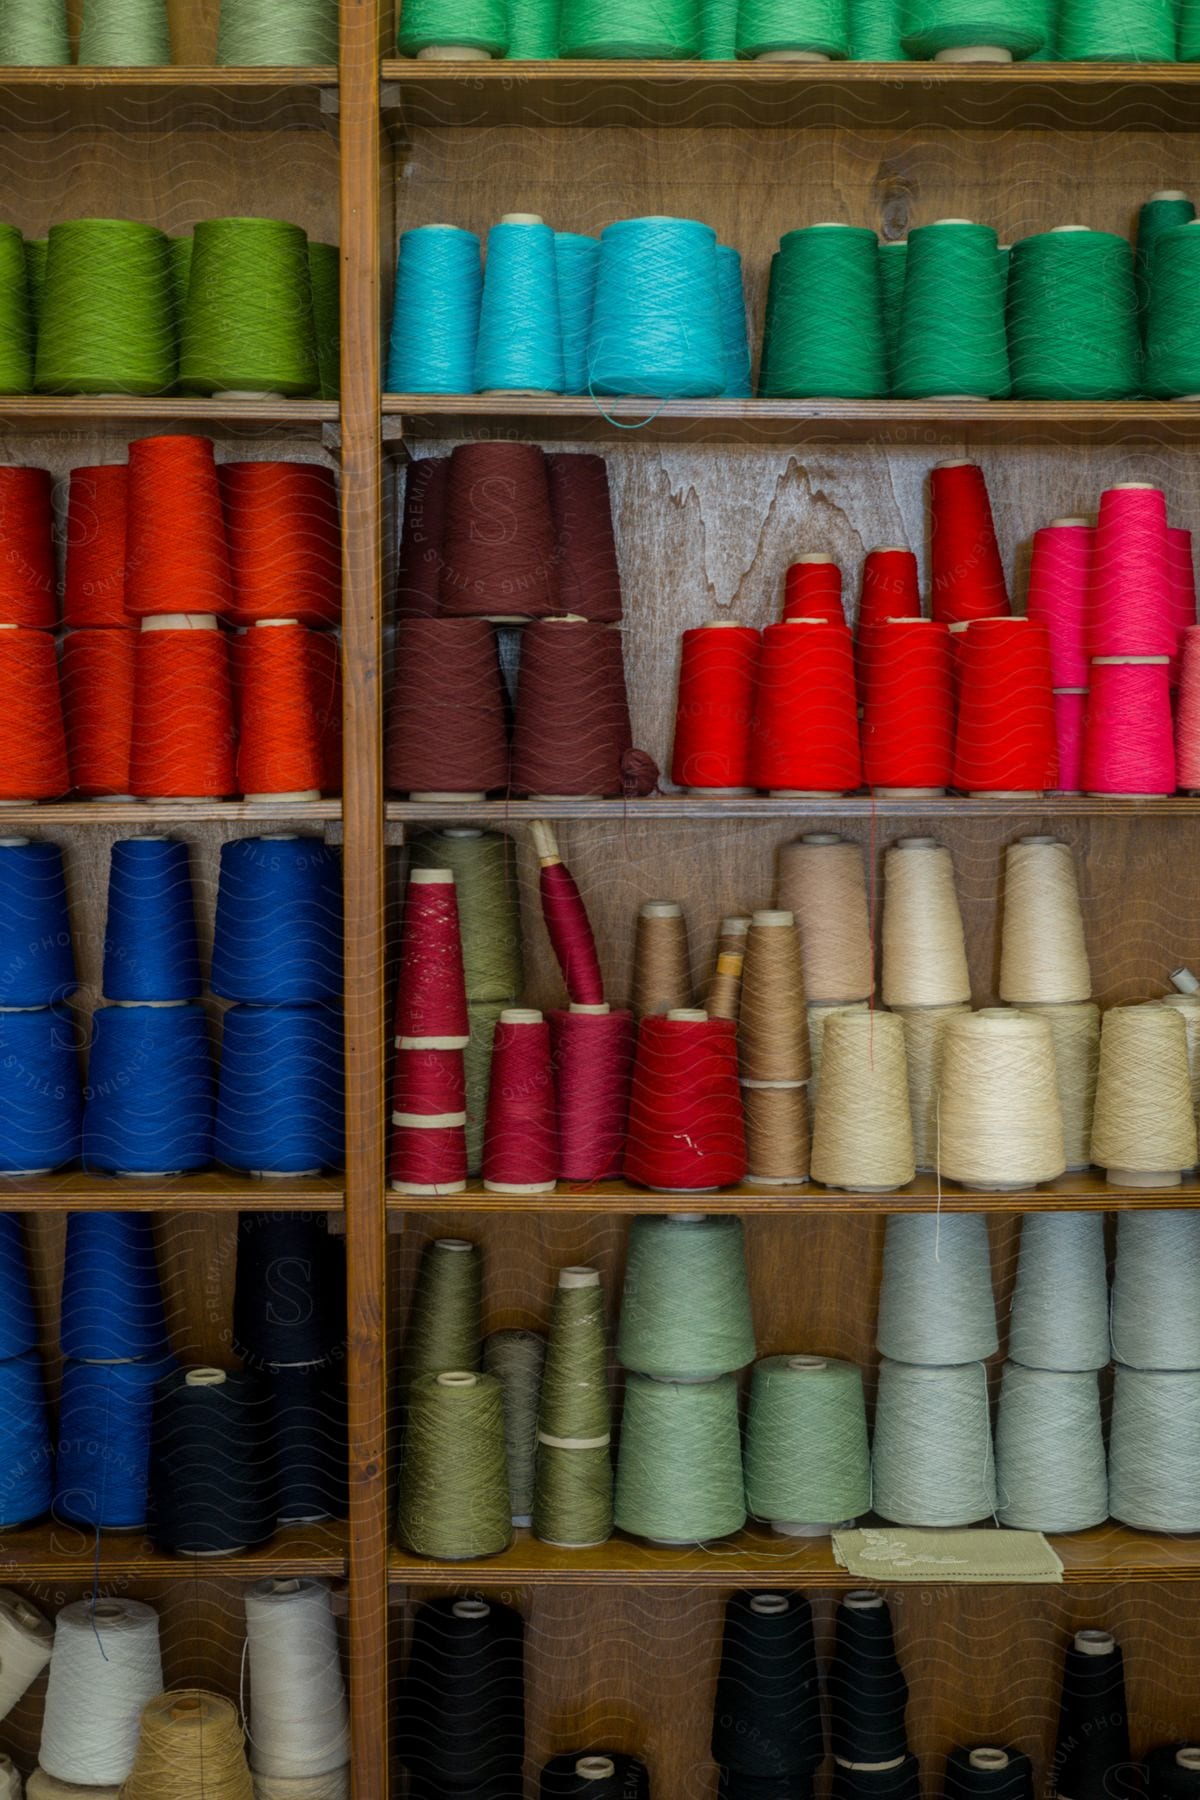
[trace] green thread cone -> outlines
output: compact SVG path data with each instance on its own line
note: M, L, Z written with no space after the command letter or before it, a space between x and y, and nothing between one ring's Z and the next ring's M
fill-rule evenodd
M620 1529L651 1541L679 1544L704 1543L739 1531L746 1520L736 1379L728 1374L706 1383L676 1383L631 1373L626 1382L615 1491L615 1521Z
M979 45L996 46L1008 50L1016 60L1027 57L1039 49L1044 41L1043 0L943 0L904 0L902 43L911 58L932 59L945 50ZM1110 0L1099 0L1100 4L1107 5Z
M489 1335L483 1345L483 1369L498 1380L502 1389L511 1516L514 1525L529 1526L533 1507L534 1473L537 1442L537 1422L546 1340L540 1333L510 1328Z
M761 1360L753 1369L745 1449L746 1501L751 1515L779 1523L814 1525L839 1523L871 1510L869 1449L861 1373L853 1363L816 1357L780 1355Z
M181 336L187 304L190 281L192 254L192 238L188 236L168 239L168 255L174 304L175 325L177 336Z
M1144 338L1150 297L1150 279L1154 250L1161 236L1173 227L1189 223L1196 218L1196 208L1187 196L1177 191L1154 196L1142 205L1139 211L1135 255L1135 266L1140 324Z
M468 1008L470 1036L464 1053L467 1118L465 1127L468 1173L476 1176L482 1169L483 1152L493 1041L500 1014L510 1002L471 1002Z
M778 251L772 254L768 272L768 281L756 392L759 397L770 395L773 391L770 355L778 309L779 270L782 257Z
M199 393L227 392L310 395L318 389L319 380L306 233L298 226L266 218L230 218L200 222L194 230L191 275L180 354L180 384Z
M0 394L28 394L33 387L34 321L26 246L16 226L0 225Z
M782 51L801 50L820 53L831 59L844 59L849 55L850 39L847 0L740 0L737 25L737 53L739 57L754 59Z
M1025 60L1035 63L1057 61L1056 41L1057 37L1057 0L1042 0L1039 10L1039 23L1043 33L1043 44Z
M1139 62L1174 61L1176 54L1174 0L1060 0L1057 39L1058 58L1063 61L1102 61Z
M70 48L65 0L6 0L0 8L0 64L10 66L61 66L70 64Z
M698 57L701 43L700 0L662 0L651 10L640 0L562 0L560 35L560 54L567 58L633 59L638 58L678 60Z
M542 1380L532 1524L538 1539L578 1548L604 1541L612 1530L613 1484L609 1444L611 1424L603 1298L596 1270L580 1266L560 1272Z
M25 254L33 333L35 339L39 325L45 281L46 266L49 246L48 239L25 240ZM32 384L32 372L29 380Z
M1178 48L1177 53L1179 61L1183 62L1200 60L1200 0L1180 0L1179 13Z
M341 262L339 246L309 241L309 258L318 363L320 374L320 399L335 400L340 397L340 284Z
M736 58L737 0L701 0L701 59L707 61L731 61Z
M173 302L166 235L152 226L122 220L87 219L54 226L50 232L36 356L36 387L42 393L155 395L169 391L175 383L176 361Z
M753 1360L755 1350L741 1221L733 1217L636 1217L630 1231L618 1337L618 1359L625 1368L665 1378L703 1379L740 1369Z
M521 994L524 980L514 841L505 834L472 830L424 831L413 838L410 863L411 868L449 868L455 875L467 997L470 1002L513 1001Z
M337 0L222 0L216 58L219 66L329 66L338 63L338 27Z
M559 0L508 0L508 60L552 60L558 58L559 28Z
M79 43L78 58L79 65L111 67L166 66L171 63L171 43L165 0L85 0Z
M1132 246L1116 234L1079 230L1045 232L1021 240L1011 247L1008 284L1008 336L1014 398L1099 400L1128 398L1138 392L1140 356Z
M897 398L998 398L1007 395L1009 384L1003 270L994 229L963 221L944 221L913 230L909 235L892 392Z
M506 0L404 0L400 17L397 42L401 54L414 57L434 46L453 46L485 51L491 58L503 57L508 49L509 20Z
M869 398L885 394L887 382L877 239L869 229L837 225L821 225L787 233L781 242L769 351L770 386L763 391L775 396Z
M1176 398L1200 392L1200 232L1200 224L1192 223L1171 227L1158 238L1151 265L1145 360L1145 387L1156 398Z
M502 1390L495 1377L470 1371L449 1371L419 1378L410 1392L408 1426L399 1482L397 1521L400 1542L413 1553L443 1560L459 1560L496 1554L507 1548L512 1537L506 1461Z
M907 258L907 239L879 244L879 269L886 358L889 380L889 392L894 392L897 366L897 357Z
M850 25L851 57L855 62L896 61L908 60L901 39L900 0L850 0Z
M437 1239L426 1244L419 1267L401 1360L402 1389L406 1391L421 1377L451 1369L474 1369L479 1366L481 1351L482 1260L480 1248L461 1239Z

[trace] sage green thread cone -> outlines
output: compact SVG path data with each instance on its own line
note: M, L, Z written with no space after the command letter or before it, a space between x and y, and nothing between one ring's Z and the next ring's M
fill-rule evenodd
M915 229L909 235L892 392L898 398L958 397L999 398L1007 394L1009 386L1004 274L995 233L990 227L959 221L946 221Z
M613 1492L610 1448L611 1412L607 1380L607 1358L603 1297L596 1270L576 1266L560 1272L545 1362L538 1418L538 1440L533 1511L534 1534L545 1541L579 1547L604 1541L612 1532Z
M437 1239L425 1245L416 1281L401 1361L402 1387L406 1392L418 1378L450 1369L474 1369L479 1366L481 1350L482 1256L479 1247L460 1239Z
M35 342L40 319L49 244L47 239L25 241L25 255L33 337ZM32 386L32 369L29 382Z
M1144 378L1147 391L1157 398L1174 398L1200 391L1200 312L1195 284L1200 267L1200 224L1174 225L1157 239L1149 272L1149 290L1146 325Z
M741 0L738 13L737 36L737 55L744 58L756 58L792 49L816 52L832 59L843 59L848 56L850 44L847 0Z
M1137 1529L1170 1532L1200 1531L1200 1371L1142 1371L1118 1366L1114 1380L1109 1457L1109 1509L1112 1517Z
M782 1355L762 1359L753 1369L745 1449L746 1503L752 1516L781 1523L826 1525L851 1519L871 1509L870 1464L861 1371L852 1363L819 1357Z
M1054 230L1020 240L1012 246L1009 264L1008 297L1009 347L1013 397L1025 399L1069 399L1092 400L1128 398L1138 392L1140 355L1132 248L1128 241L1113 234L1083 230Z
M1060 0L1057 37L1058 59L1065 61L1104 61L1137 62L1174 61L1176 53L1175 11L1171 0Z
M744 1256L742 1222L734 1217L636 1217L630 1229L617 1347L622 1366L653 1376L703 1379L740 1369L753 1360L755 1345Z
M561 0L560 52L563 57L614 59L645 58L675 60L697 57L700 50L700 0L662 0L651 10L639 0Z
M513 1525L529 1525L532 1513L538 1413L546 1340L539 1332L508 1328L491 1334L483 1341L483 1369L499 1381L503 1396L506 1450L511 1514Z
M855 62L903 61L908 59L901 41L900 0L850 0L851 57Z
M736 1379L728 1374L706 1383L677 1383L630 1373L626 1381L615 1489L615 1521L620 1529L651 1541L681 1544L704 1543L739 1531L746 1521Z
M340 282L341 260L339 246L309 241L309 257L313 312L320 385L319 394L323 400L337 400L340 395Z
M1011 1362L1004 1366L996 1429L997 1516L1005 1526L1047 1532L1069 1532L1090 1528L1108 1517L1108 1486L1097 1373L1032 1370Z
M8 0L0 10L0 66L61 66L70 64L70 48L65 0Z
M183 322L186 312L190 282L192 254L192 238L188 236L168 239L168 256L174 305L175 327L177 338L182 334Z
M496 1554L507 1548L512 1538L504 1433L504 1412L501 1386L494 1377L469 1371L449 1371L421 1377L410 1390L408 1425L399 1483L397 1521L400 1540L413 1553L444 1560L459 1560Z
M872 1456L873 1507L880 1516L895 1523L948 1528L973 1524L992 1514L996 1502L986 1369L982 1363L936 1368L914 1366L885 1359L880 1364Z
M7 394L28 394L33 388L34 359L34 317L26 246L17 228L0 224L0 392Z
M217 61L220 66L260 66L335 65L338 60L338 25L337 0L222 0L218 38Z
M470 1002L513 1001L520 995L524 980L520 916L516 872L516 845L510 837L500 833L464 829L421 832L412 839L411 868L449 868L455 875L467 997Z
M42 393L155 395L167 392L175 384L176 360L172 289L166 236L154 227L125 220L86 219L54 226L50 232L36 356L36 387Z
M1154 253L1161 237L1173 227L1190 223L1196 216L1195 206L1185 194L1174 192L1153 197L1142 205L1139 211L1135 253L1135 274L1138 298L1139 317L1144 339L1146 330L1151 289L1150 282Z
M79 42L78 59L79 65L111 67L166 66L171 63L171 43L165 0L85 0Z
M907 239L879 244L879 267L886 364L889 380L889 393L894 391L908 248Z
M781 241L779 266L775 289L769 356L769 394L781 397L826 397L871 398L885 393L887 380L876 234L864 228L823 224L787 233Z
M1056 1212L1023 1216L1009 1334L1009 1357L1025 1366L1058 1371L1099 1370L1110 1361L1109 1298L1103 1215L1091 1213Z
M1002 5L988 0L904 0L902 42L910 57L929 60L945 50L973 46L993 46L1008 50L1015 59L1027 57L1040 48L1045 38L1041 0L1003 0Z
M437 46L452 46L484 51L492 58L504 56L508 46L508 9L504 0L434 0L405 0L399 21L398 46L401 54L415 57L423 50Z
M559 0L508 0L508 41L507 60L556 60L559 53Z
M319 380L306 233L296 225L264 218L230 218L200 222L194 229L191 276L181 344L180 381L187 390L198 392L250 392L297 396L315 393Z
M701 59L707 61L733 61L736 55L737 0L701 0Z
M468 1010L470 1037L464 1054L467 1113L465 1130L468 1172L475 1176L481 1172L493 1042L500 1015L509 1002L470 1003Z

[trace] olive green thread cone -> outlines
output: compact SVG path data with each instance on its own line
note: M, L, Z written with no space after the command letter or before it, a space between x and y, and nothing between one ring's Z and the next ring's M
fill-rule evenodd
M560 1272L543 1375L539 1411L533 1518L535 1534L544 1541L577 1546L601 1542L611 1534L613 1481L609 1445L611 1414L607 1375L607 1352L602 1290L595 1270L579 1267Z
M504 1430L504 1413L501 1386L494 1377L469 1371L447 1371L419 1378L410 1391L408 1425L399 1483L397 1522L400 1541L414 1553L450 1561L497 1554L512 1541Z
M90 219L55 225L50 232L36 356L36 387L42 393L157 395L171 390L176 378L174 303L166 236L154 227L130 221Z
M405 1393L418 1378L450 1369L476 1369L479 1365L481 1350L482 1256L478 1246L459 1239L437 1239L425 1245L416 1281L401 1361L402 1389Z
M202 393L231 392L302 396L316 393L319 379L307 237L301 228L281 221L259 218L231 218L201 222L194 230L191 274L180 354L180 383L188 390Z

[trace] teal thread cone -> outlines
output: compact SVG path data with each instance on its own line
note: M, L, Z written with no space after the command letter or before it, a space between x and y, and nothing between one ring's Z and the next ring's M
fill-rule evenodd
M165 0L85 0L77 58L80 65L113 67L166 66L171 63L171 42Z
M0 394L28 394L33 389L34 367L34 308L31 294L33 283L27 255L29 249L15 226L0 224Z
M1156 398L1175 398L1200 392L1200 306L1197 302L1196 280L1200 269L1200 223L1175 226L1159 236L1150 268L1145 351L1145 387Z
M473 385L477 391L522 391L561 393L565 389L554 233L545 223L530 221L502 222L492 227L488 236Z
M508 39L507 60L555 60L559 53L559 0L508 0Z
M844 59L849 55L850 37L847 0L740 0L737 28L737 53L739 57L754 59L790 50L815 52L832 59Z
M177 371L173 297L166 235L153 227L123 220L88 219L58 225L51 228L36 359L36 387L42 393L156 395L174 386Z
M889 381L888 392L894 394L908 247L906 239L879 244L879 271L886 360Z
M533 1511L533 1531L541 1540L578 1548L602 1542L611 1534L613 1515L613 1483L610 1448L611 1414L607 1375L607 1353L603 1296L596 1270L579 1266L562 1270L557 1287L541 1388Z
M1128 241L1114 234L1081 230L1039 233L1013 244L1009 262L1008 298L1009 350L1014 398L1096 400L1129 398L1138 391L1140 354L1132 248Z
M474 393L476 347L483 281L480 242L474 233L444 225L429 225L402 233L398 259L387 377L388 391L404 393Z
M724 1217L671 1217L637 1217L630 1230L617 1345L617 1357L624 1367L654 1376L703 1379L740 1369L753 1359L755 1346L744 1254L744 1236L740 1220Z
M70 64L70 48L65 0L8 0L0 10L0 66L61 66Z
M896 61L908 60L901 39L901 0L849 0L851 58L857 62Z
M778 308L779 272L782 255L777 251L772 254L768 272L767 294L764 311L764 324L760 350L758 378L756 392L761 398L774 392L770 356Z
M901 315L892 392L897 398L957 397L1000 398L1008 394L1009 380L1003 271L994 230L987 226L948 220L916 229L909 234Z
M617 221L602 232L589 355L592 392L653 398L716 397L723 388L725 373L716 236L710 227L694 220L658 216Z
M599 241L580 234L555 232L554 241L563 354L565 393L584 394L588 387L587 357L593 310Z
M330 66L338 63L338 19L337 0L222 0L216 62L221 66Z
M1173 227L1190 223L1196 216L1195 206L1187 196L1178 191L1154 196L1139 208L1135 253L1135 272L1140 323L1144 339L1150 298L1150 278L1155 248L1162 235Z
M825 1525L846 1521L871 1510L870 1463L861 1371L852 1363L819 1357L782 1355L762 1359L753 1369L745 1448L746 1507L754 1517L782 1524Z
M726 246L719 246L717 252L720 301L725 370L725 384L721 392L723 398L743 398L751 395L750 366L746 305L740 256L737 250Z
M787 233L781 242L769 355L771 396L870 398L886 393L887 382L877 239L869 229L837 225L821 225Z
M698 56L700 49L700 0L662 0L652 9L641 0L562 0L560 31L560 54L565 58L603 59L607 60L640 59L680 60Z
M200 222L194 229L191 276L181 344L180 382L194 392L263 392L294 396L314 394L319 384L307 236L299 226L265 218L229 218Z
M942 0L904 0L902 42L910 57L930 60L945 50L982 45L1007 49L1015 59L1026 58L1042 47L1044 36L1041 0Z
M314 324L320 383L319 394L323 400L337 400L340 395L340 287L341 257L338 245L309 241L309 258Z
M627 1377L618 1456L614 1513L616 1526L632 1535L657 1542L680 1544L705 1543L740 1531L746 1520L736 1379L730 1374L703 1383L675 1383L632 1373Z
M509 20L506 0L405 0L401 9L397 42L401 54L415 57L425 50L439 46L452 46L484 51L491 58L503 57L508 49Z
M701 44L699 53L703 61L730 61L735 60L738 5L736 0L701 0L700 11Z
M1098 61L1143 62L1174 61L1176 53L1175 13L1173 0L1060 0L1057 40L1058 58L1063 61Z

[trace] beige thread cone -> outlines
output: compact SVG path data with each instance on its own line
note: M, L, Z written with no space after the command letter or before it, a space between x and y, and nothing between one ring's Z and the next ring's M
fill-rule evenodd
M1188 1064L1186 1027L1182 1014L1174 1008L1155 1004L1113 1007L1103 1015L1091 1151L1093 1161L1106 1169L1109 1181L1122 1186L1174 1185L1197 1161L1197 1135Z
M632 985L632 1008L637 1019L692 1006L692 995L687 926L681 907L676 902L656 900L642 903L637 917Z
M1050 1026L1041 1018L1015 1010L995 1008L960 1015L946 1022L942 1045L942 1072L939 1099L940 1173L969 1187L998 1191L1013 1190L1051 1180L1065 1171L1062 1119Z
M999 992L1003 1000L1020 1004L1086 1002L1091 996L1091 981L1074 855L1069 846L1051 838L1025 838L1007 848L1006 856Z
M739 1013L741 985L747 937L751 922L749 916L735 915L722 920L713 972L706 1000L706 1007L709 1017L722 1018L736 1021Z
M802 1183L808 1180L810 1164L808 1101L806 1084L796 1083L765 1087L741 1087L745 1122L749 1183L765 1185L785 1185L791 1182Z
M815 1112L811 1166L813 1178L830 1187L864 1191L889 1191L906 1185L915 1175L902 1020L886 1012L835 1011L825 1026L821 1085Z
M1087 1001L1078 1003L1024 1005L1019 1010L1044 1018L1050 1026L1054 1050L1067 1171L1081 1171L1091 1165L1091 1135L1099 1055L1100 1015L1098 1005Z
M915 1164L919 1171L933 1171L937 1164L938 1125L937 1120L938 1092L940 1084L942 1043L945 1027L950 1019L970 1010L964 1003L945 1007L921 1007L897 1009L904 1025L906 1057Z
M756 911L747 936L742 978L738 1034L741 1078L747 1082L801 1082L810 1075L808 1031L798 938L792 913L784 911Z
M949 850L930 839L902 839L886 852L884 863L884 899L882 929L882 996L887 1007L942 1006L970 1001L970 984L962 925Z
M799 936L805 992L809 1001L851 1001L870 998L874 985L873 954L863 855L858 845L831 834L811 834L779 849L777 893L779 907L793 911Z

